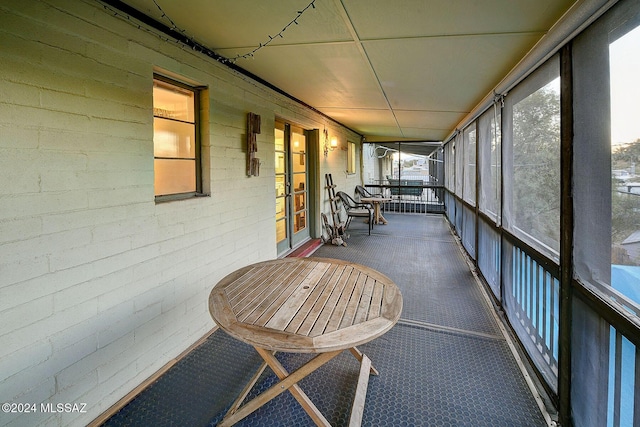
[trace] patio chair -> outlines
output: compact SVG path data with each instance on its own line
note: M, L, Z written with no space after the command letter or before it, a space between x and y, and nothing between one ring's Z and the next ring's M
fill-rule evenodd
M373 225L373 209L367 204L357 202L350 196L348 194L338 190L337 195L341 200L348 218L345 225L345 231L349 226L353 217L363 217L368 219L368 232L370 236Z
M366 188L360 185L356 185L355 190L359 197L366 197L364 198L371 197L382 197L382 193L373 193L369 192Z
M380 193L372 193L368 191L365 187L360 185L356 185L355 190L355 191L359 198L365 197L364 198L378 197L382 198L384 194ZM384 203L382 203L381 206L382 211L384 212Z

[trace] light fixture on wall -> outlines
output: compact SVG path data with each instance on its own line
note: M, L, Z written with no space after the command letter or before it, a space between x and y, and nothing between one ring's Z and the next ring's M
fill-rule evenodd
M327 157L329 151L333 151L334 149L338 147L338 141L336 137L335 136L331 138L330 143L328 137L325 137L324 150L324 156Z

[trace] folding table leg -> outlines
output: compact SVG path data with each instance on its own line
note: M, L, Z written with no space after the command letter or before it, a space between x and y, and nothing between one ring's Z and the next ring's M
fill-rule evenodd
M360 350L355 347L353 347L349 349L353 356L362 364L363 358L366 357ZM371 364L370 369L370 374L373 375L377 376L380 374L379 373Z
M349 427L360 427L362 422L367 390L371 366L371 360L365 355L363 355L355 396L353 401L349 424Z
M296 383L341 353L342 350L320 354L293 373L301 373L300 378L295 379L291 387L290 391L303 408L318 426L325 426L330 427L330 424L300 387ZM274 388L279 385L283 387L286 380L292 377L280 363L272 354L261 349L256 348L265 361L274 372L281 380Z
M256 350L281 381L242 406L235 413L229 414L223 419L219 426L231 426L247 416L286 390L289 390L292 394L318 426L330 427L330 424L308 397L297 384L301 380L332 359L342 352L342 350L320 354L294 372L289 374L271 352L254 346Z
M263 362L260 367L256 372L249 382L242 391L236 400L231 406L225 415L225 418L230 416L236 412L241 405L244 400L260 377L267 366L266 362Z

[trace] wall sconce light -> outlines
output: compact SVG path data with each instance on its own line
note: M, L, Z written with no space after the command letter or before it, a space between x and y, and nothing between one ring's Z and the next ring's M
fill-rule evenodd
M338 147L338 141L336 137L332 137L329 143L327 138L326 140L325 138L324 151L324 156L327 157L329 151L333 151L334 149Z

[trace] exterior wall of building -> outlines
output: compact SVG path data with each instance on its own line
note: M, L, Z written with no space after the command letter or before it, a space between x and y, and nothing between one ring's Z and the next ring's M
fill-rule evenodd
M354 197L355 193L355 186L361 184L361 166L360 149L361 151L360 137L344 132L338 134L339 143L337 148L328 152L325 158L323 150L324 143L321 131L320 152L320 158L322 173L320 178L321 204L320 210L326 213L330 222L332 221L330 201L327 189L325 187L325 174L330 173L336 187L336 191L343 191ZM356 174L351 174L347 173L347 153L348 141L355 142L357 147L356 160Z
M0 177L3 183L0 193L0 402L39 403L86 403L85 413L55 414L50 413L0 414L0 425L85 425L212 329L206 298L212 286L223 276L244 265L276 257L273 129L276 116L310 129L327 127L346 146L347 139L359 142L358 135L206 57L115 15L96 1L56 0L30 1L8 0L0 4ZM164 203L154 202L152 82L154 70L206 88L203 139L204 186L211 196ZM321 202L325 202L324 173L332 171L339 187L359 184L360 174L345 176L347 151L335 150L325 158L320 147ZM262 163L259 177L247 177L245 140L247 112L262 115L262 132L258 136L258 156Z

